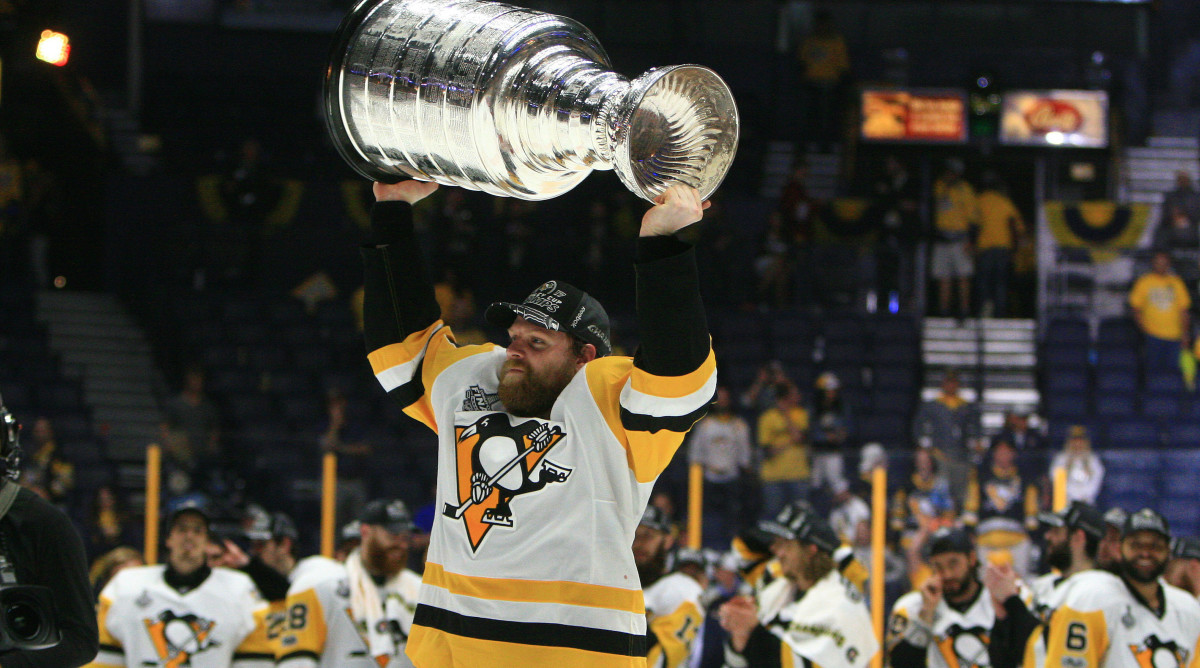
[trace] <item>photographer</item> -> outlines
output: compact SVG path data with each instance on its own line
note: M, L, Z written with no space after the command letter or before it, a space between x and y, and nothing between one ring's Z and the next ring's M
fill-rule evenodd
M6 409L0 397L0 534L0 551L7 563L0 567L0 590L16 585L40 585L48 588L51 619L40 620L51 627L56 626L60 636L49 648L36 640L24 645L19 640L49 635L52 642L56 635L26 624L37 623L36 615L19 616L6 609L7 623L2 625L4 633L0 643L0 665L4 668L31 667L64 668L84 665L96 655L98 647L98 633L94 608L94 599L89 582L82 540L63 513L36 495L13 482L19 474L20 455L19 438L20 425Z

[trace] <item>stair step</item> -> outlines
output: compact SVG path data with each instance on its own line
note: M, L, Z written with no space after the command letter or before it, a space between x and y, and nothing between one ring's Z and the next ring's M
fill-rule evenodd
M1195 137L1180 137L1152 136L1147 138L1148 145L1152 147L1179 148L1191 149L1200 152L1200 141Z
M1036 354L984 354L983 364L988 367L1015 367L1034 368L1037 363ZM923 360L926 365L939 365L955 367L976 366L979 362L977 355L973 353L930 353L924 355Z
M995 388L987 387L983 393L983 403L998 406L1036 406L1040 400L1040 393L1035 389ZM922 389L921 396L922 401L930 401L936 399L941 393L940 387L930 386ZM979 399L974 388L964 385L959 392L959 396L968 401L975 402Z
M1190 148L1162 147L1149 146L1151 147L1131 147L1126 150L1126 154L1129 158L1137 159L1196 160L1198 155L1197 150Z
M39 307L54 311L67 310L120 311L122 306L115 296L109 293L66 291L56 290L43 290L38 293L37 302Z
M980 346L976 340L950 339L926 339L923 343L922 348L924 353L972 353L977 352ZM1018 341L990 340L985 339L982 344L984 353L1031 354L1036 351L1036 342L1030 339L1026 339Z
M148 344L140 338L126 337L92 337L84 338L73 336L63 336L52 332L49 338L50 346L56 350L73 350L93 352L115 352L134 353L144 356L149 356L151 351Z

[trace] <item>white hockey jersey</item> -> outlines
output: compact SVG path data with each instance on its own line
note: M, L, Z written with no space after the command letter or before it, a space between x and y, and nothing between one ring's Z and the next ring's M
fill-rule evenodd
M940 601L934 614L926 656L926 665L930 668L986 668L991 665L988 653L988 644L992 628L995 622L995 613L990 595L981 584L978 594L966 609L961 612L948 604L944 598ZM923 604L920 592L912 591L899 598L894 606L888 628L888 647L892 647L906 637L912 624L918 623Z
M790 580L780 578L769 585L758 596L759 620L764 627L781 640L781 664L798 666L811 664L825 668L865 668L879 651L879 644L875 636L869 613L860 590L837 570L833 570L795 600L796 589Z
M645 589L644 594L649 627L658 642L650 648L647 658L648 668L678 668L686 665L704 618L700 601L703 590L695 579L679 571L662 577Z
M1052 614L1046 640L1046 666L1073 668L1179 668L1200 666L1200 605L1193 596L1160 580L1163 605L1160 615L1151 610L1122 579L1102 571L1092 570L1077 574L1071 578L1062 595L1061 603Z
M286 606L286 621L276 645L277 665L284 668L405 668L413 665L404 653L405 645L403 638L410 632L421 577L406 569L400 573L397 586L384 596L400 599L404 613L393 625L394 632L402 636L395 639L399 652L394 657L371 657L368 647L364 623L355 620L351 611L350 592L345 565L325 559L326 563L312 564L294 580L289 588Z
M378 380L412 415L439 435L437 505L418 608L407 648L417 666L566 665L592 668L645 666L646 608L630 545L654 483L715 393L716 367L712 352L698 369L684 376L658 377L636 367L630 357L609 356L590 361L573 378L554 403L549 420L514 417L504 412L497 395L498 371L505 359L505 349L492 345L457 347L442 322L368 355Z
M274 666L274 658L265 630L267 607L250 578L241 572L218 567L197 587L182 594L167 585L164 579L165 565L155 565L127 569L118 573L101 592L98 607L100 650L92 666L107 668L134 667L252 668Z

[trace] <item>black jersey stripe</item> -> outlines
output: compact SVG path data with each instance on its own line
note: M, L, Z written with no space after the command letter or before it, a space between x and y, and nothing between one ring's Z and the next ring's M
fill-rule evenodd
M681 433L685 433L691 429L693 425L707 413L711 403L711 399L698 408L684 415L672 416L655 416L632 412L621 406L620 414L622 426L629 431L643 431L651 433L663 430Z
M453 612L433 606L422 604L417 607L413 622L414 626L424 626L450 634L473 639L550 647L561 647L624 656L645 656L647 652L647 640L645 635L638 635L609 630L541 622L523 622L475 617Z

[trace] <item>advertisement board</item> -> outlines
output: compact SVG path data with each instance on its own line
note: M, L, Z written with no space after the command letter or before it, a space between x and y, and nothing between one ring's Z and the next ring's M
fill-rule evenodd
M964 143L967 138L965 91L949 89L864 89L862 93L861 107L862 113L861 136L864 141L902 142Z
M1024 90L1006 92L1004 96L1000 135L1000 143L1013 145L1101 148L1108 146L1108 100L1106 91L1088 90Z

